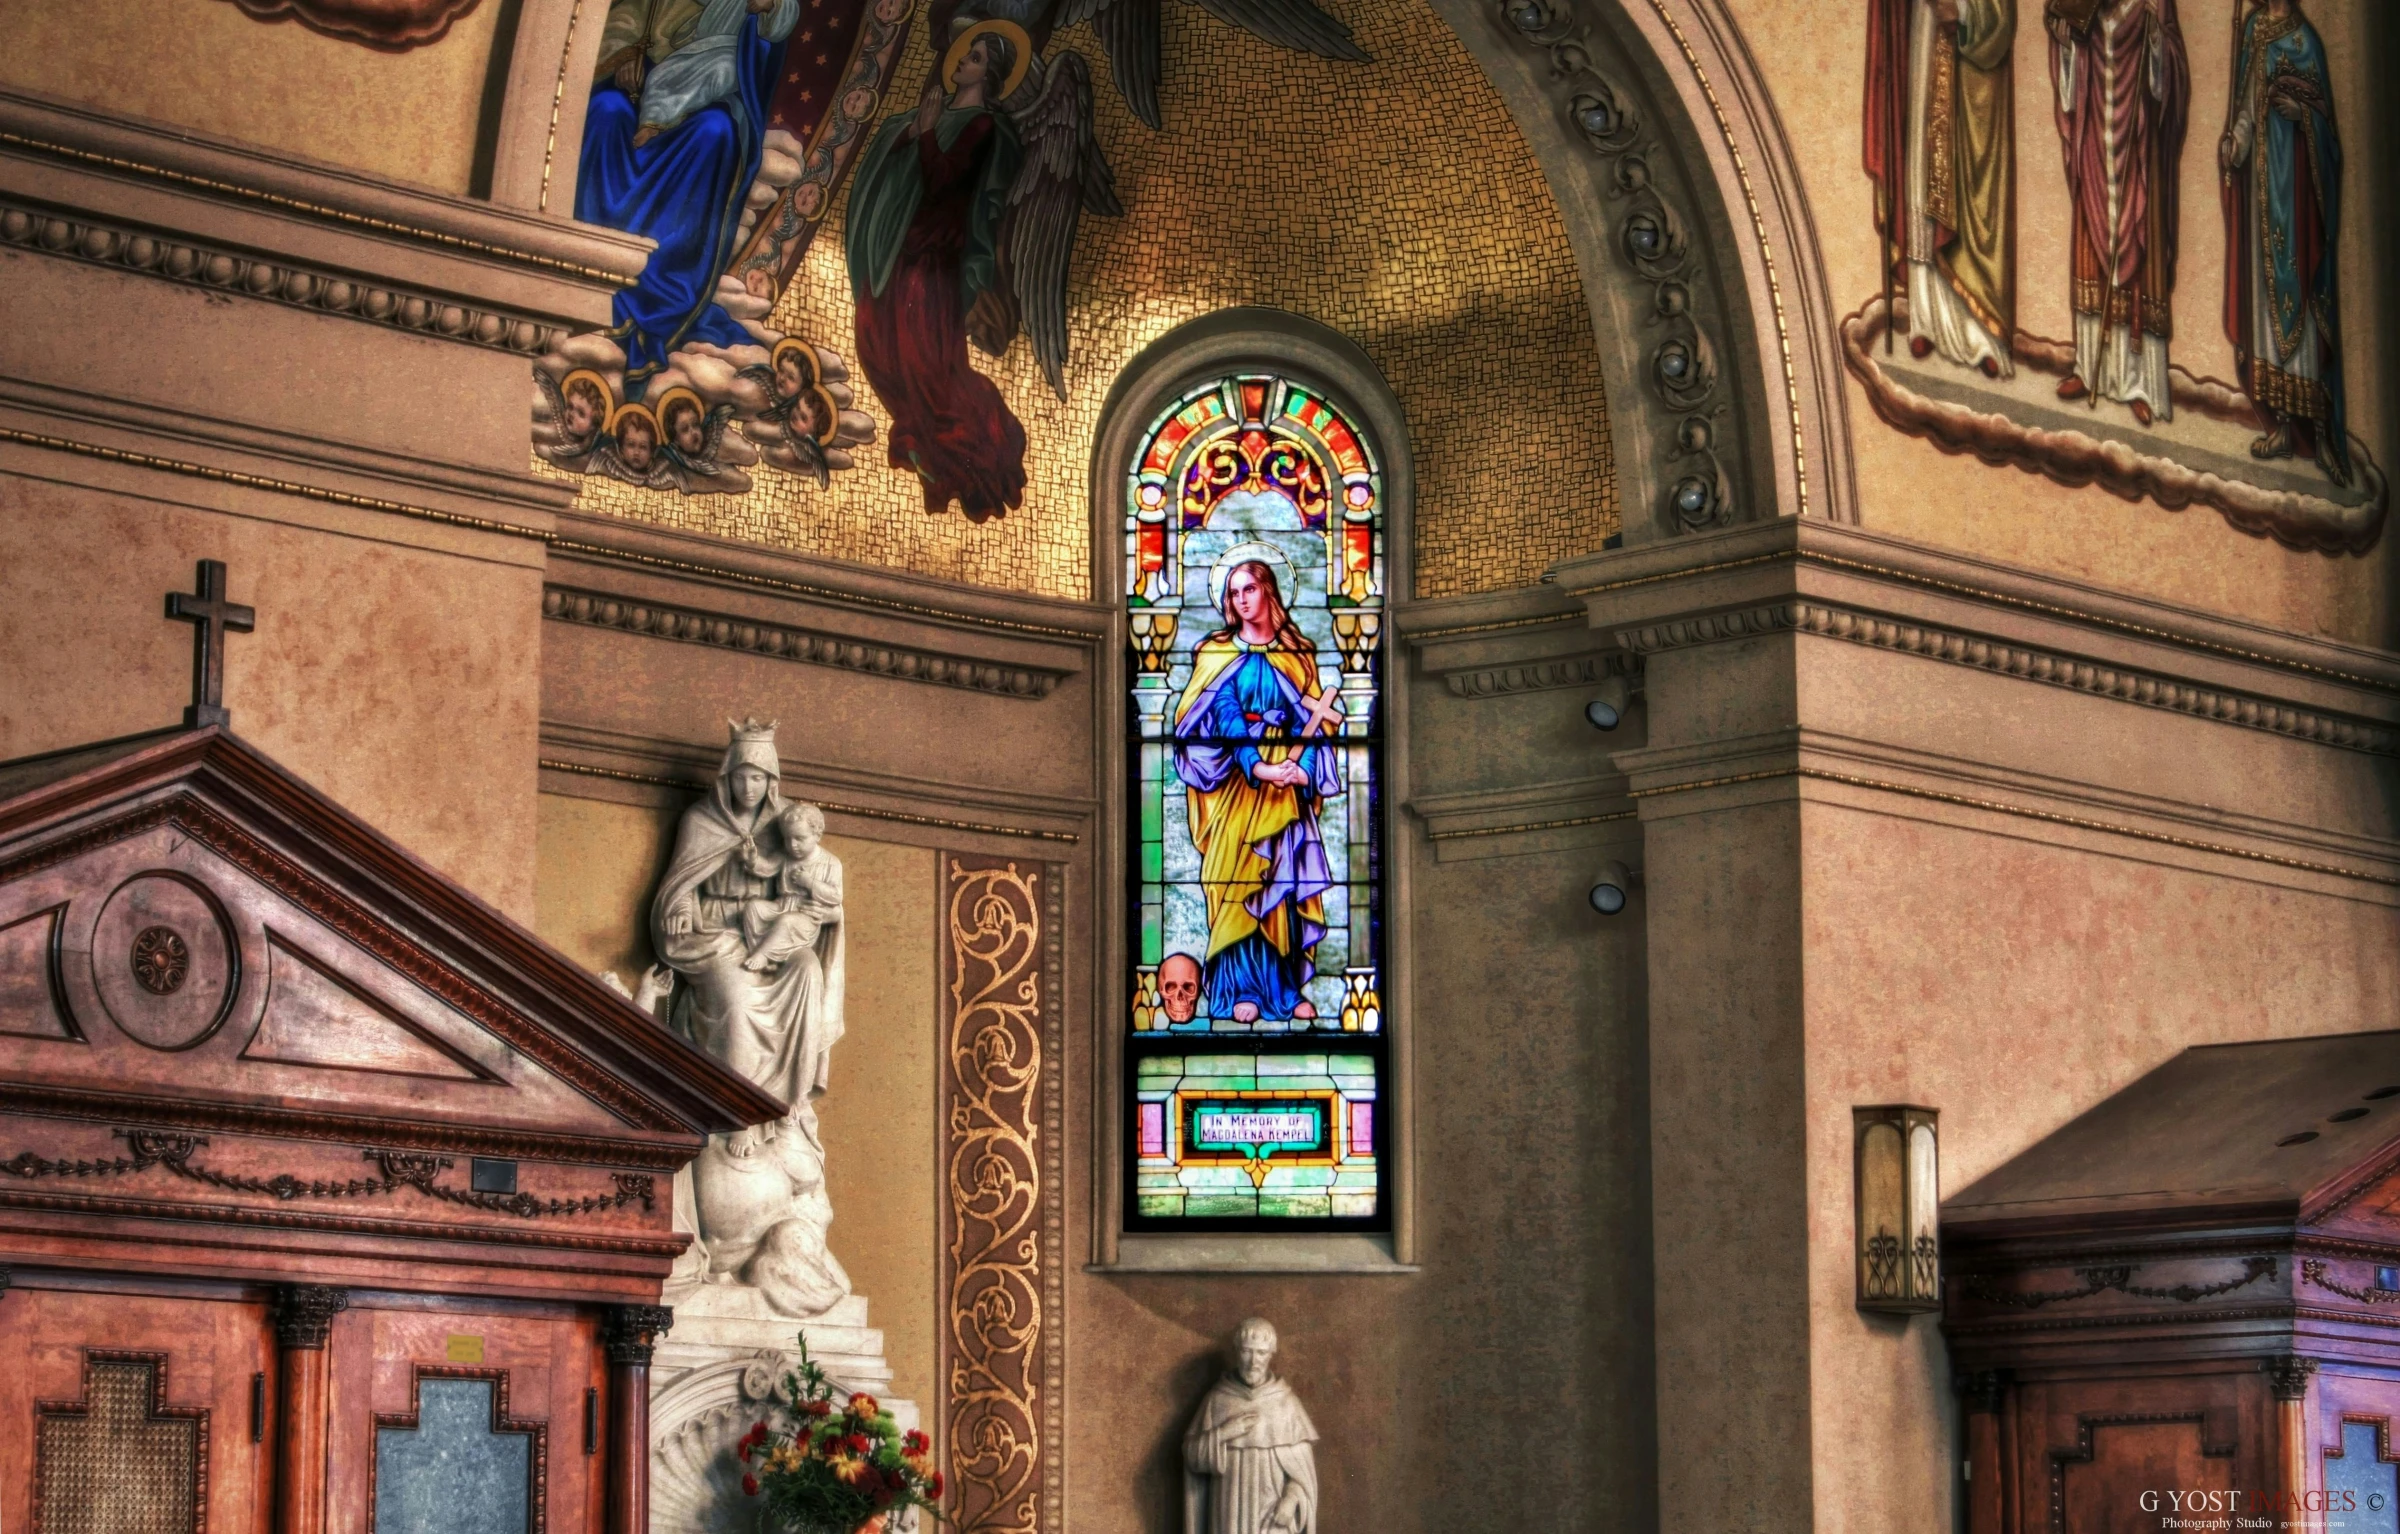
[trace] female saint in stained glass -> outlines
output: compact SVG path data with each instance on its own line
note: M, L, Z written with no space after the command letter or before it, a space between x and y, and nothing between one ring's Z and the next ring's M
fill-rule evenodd
M1327 928L1324 897L1335 885L1318 819L1324 801L1344 793L1342 757L1331 746L1306 743L1336 733L1342 719L1338 694L1322 687L1315 646L1290 618L1272 563L1255 558L1234 564L1224 579L1221 607L1225 625L1199 643L1174 718L1176 775L1185 786L1191 839L1200 853L1208 928L1202 987L1219 1013L1239 1022L1315 1019L1304 989L1315 974L1314 953Z

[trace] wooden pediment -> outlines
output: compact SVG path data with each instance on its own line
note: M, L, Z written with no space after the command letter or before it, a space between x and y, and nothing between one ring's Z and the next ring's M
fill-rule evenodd
M0 1207L75 1211L447 1238L463 1220L488 1244L553 1220L607 1227L659 1267L681 1243L669 1235L663 1183L713 1133L779 1116L784 1106L680 1040L521 927L448 882L234 736L207 728L169 732L0 767ZM508 1188L485 1188L468 1177L469 1158L506 1159ZM587 1238L526 1231L565 1252Z
M2138 1335L2163 1348L2197 1335L2249 1338L2244 1347L2303 1336L2380 1337L2400 1315L2400 1032L2370 1032L2189 1048L1942 1202L1945 1327L1973 1358L2000 1363L2030 1347L2102 1349Z

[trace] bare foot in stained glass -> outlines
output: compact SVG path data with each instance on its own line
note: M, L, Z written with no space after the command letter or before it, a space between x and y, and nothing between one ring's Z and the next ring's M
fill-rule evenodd
M1313 1021L1317 1015L1316 1011L1310 1002L1303 1000L1295 1005L1292 1014L1293 1020L1306 1021Z
M1244 1024L1256 1021L1260 1014L1258 1006L1251 1002L1245 1001L1236 1004L1232 1009L1231 1014L1233 1020Z

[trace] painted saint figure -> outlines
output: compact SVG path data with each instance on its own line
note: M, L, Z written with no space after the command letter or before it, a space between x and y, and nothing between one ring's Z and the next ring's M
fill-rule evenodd
M974 32L927 84L916 113L887 120L863 158L848 213L847 256L857 308L857 351L866 376L892 416L887 461L918 476L927 512L943 512L953 500L976 523L1001 515L1022 503L1025 432L993 383L971 367L968 354L970 317L1006 303L1000 268L1000 225L1023 152L1016 128L995 105L1022 77L1021 30L1010 27Z
M1315 1534L1318 1491L1313 1445L1319 1434L1287 1382L1271 1374L1278 1339L1272 1324L1254 1317L1241 1324L1236 1337L1235 1367L1210 1390L1185 1434L1185 1534Z
M2015 323L2013 54L2017 0L1871 0L1864 161L1877 189L1876 217L1888 265L1905 264L1911 354L1921 359L1933 353L1994 378L2010 376Z
M1234 566L1222 590L1223 627L1201 642L1174 714L1175 772L1185 786L1191 838L1200 855L1209 929L1201 986L1214 1016L1240 1022L1313 1020L1317 1014L1303 989L1314 976L1314 951L1326 931L1324 896L1335 884L1318 824L1323 802L1344 792L1339 748L1304 743L1339 729L1338 694L1321 686L1315 648L1288 615L1274 570L1261 560Z
M2337 248L2340 229L2342 152L2323 43L2295 0L2266 0L2243 19L2235 64L2227 128L2219 150L2227 241L2225 327L2236 352L2240 381L2266 428L2249 450L2260 459L2309 454L2335 483L2352 483L2339 326Z
M717 281L731 262L745 200L762 160L765 104L773 92L783 43L799 22L800 0L612 0L585 126L575 210L578 219L650 237L658 244L636 285L615 295L612 337L626 352L625 393L634 400L674 350L694 340L725 347L755 345L755 338L715 302Z
M2057 388L2060 399L2123 402L2143 427L2172 416L2169 358L2179 233L2178 178L2189 108L2189 72L2175 0L2047 0L2053 80L2073 217L2071 305L2074 325L2075 371Z

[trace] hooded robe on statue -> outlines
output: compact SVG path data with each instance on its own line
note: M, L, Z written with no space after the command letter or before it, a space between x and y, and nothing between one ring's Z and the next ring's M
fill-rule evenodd
M1255 1387L1230 1374L1221 1379L1204 1400L1185 1436L1185 1534L1257 1534L1289 1490L1296 1487L1298 1518L1292 1534L1315 1534L1318 1485L1312 1447L1319 1433L1285 1380L1271 1376ZM1253 1417L1246 1431L1228 1424L1246 1414Z
M737 728L710 794L685 811L671 865L654 898L650 936L660 958L688 983L677 988L669 1024L690 1041L790 1105L787 1117L815 1141L813 1099L827 1090L831 1049L843 1033L843 923L826 922L814 945L761 973L747 969L742 914L748 901L779 898L778 875L792 857L777 823L786 806L779 787L779 760L770 728ZM767 773L770 785L758 808L746 815L735 806L732 776L745 765Z

